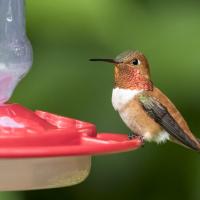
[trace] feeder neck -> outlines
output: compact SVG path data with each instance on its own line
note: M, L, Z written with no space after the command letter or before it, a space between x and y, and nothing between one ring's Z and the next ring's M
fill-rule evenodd
M25 26L24 7L24 0L0 0L0 41L9 40L15 40L25 36Z

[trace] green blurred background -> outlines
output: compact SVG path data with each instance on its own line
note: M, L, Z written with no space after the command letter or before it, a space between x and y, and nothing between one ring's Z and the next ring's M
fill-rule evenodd
M99 131L126 133L130 132L122 122L118 115L113 109L111 103L111 95L113 80L113 67L105 63L90 63L87 59L95 57L114 57L119 53L128 49L137 49L145 53L151 65L152 76L154 83L166 93L182 112L194 132L200 136L200 116L200 90L200 10L200 2L196 1L170 0L166 1L152 0L78 0L74 1L58 0L44 0L40 1L26 0L27 29L34 51L34 62L32 70L16 89L11 101L20 103L32 109L40 109L63 115L77 118L95 123ZM110 199L141 199L156 200L181 199L200 200L200 155L171 143L160 145L146 143L144 148L131 152L119 154L93 157L91 175L82 183L76 186L58 189L22 192L8 192L0 193L0 199L11 200L59 199L68 199L72 200L87 199L105 200Z

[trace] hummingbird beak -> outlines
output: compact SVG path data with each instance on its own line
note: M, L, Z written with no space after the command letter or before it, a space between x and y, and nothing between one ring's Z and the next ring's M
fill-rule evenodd
M118 62L113 59L105 59L97 58L95 59L89 59L89 61L100 61L112 63L117 64L121 63L119 62Z

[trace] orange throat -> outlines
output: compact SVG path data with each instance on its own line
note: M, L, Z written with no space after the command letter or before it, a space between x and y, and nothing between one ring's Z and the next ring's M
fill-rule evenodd
M114 73L115 83L115 88L117 87L125 89L129 89L134 90L134 89L152 91L153 89L153 85L148 75L143 75L141 71L139 69L130 67L128 68L120 68L115 66Z

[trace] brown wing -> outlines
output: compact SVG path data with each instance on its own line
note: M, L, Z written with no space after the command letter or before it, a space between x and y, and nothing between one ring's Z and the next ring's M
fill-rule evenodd
M199 151L200 149L200 143L195 140L191 136L186 133L184 129L182 129L165 106L154 97L144 93L145 94L143 94L139 96L139 100L145 112L157 123L166 131L170 134L171 138L175 139L175 141L177 141L185 146L194 150Z
M189 137L197 143L199 143L196 138L192 133L183 117L175 106L168 98L168 97L163 94L158 88L154 87L153 91L149 91L146 93L152 96L158 100L162 105L166 107L171 116L173 117L176 122L184 131Z

